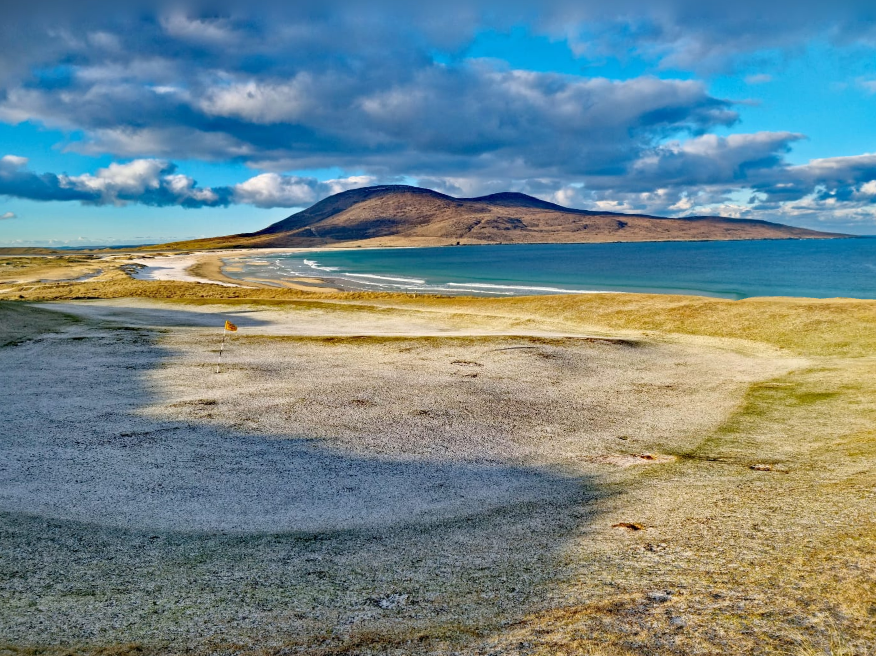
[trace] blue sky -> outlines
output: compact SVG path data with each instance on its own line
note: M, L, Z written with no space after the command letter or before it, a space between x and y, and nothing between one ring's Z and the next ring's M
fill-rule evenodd
M461 197L514 189L572 207L678 216L704 214L763 219L826 230L876 235L876 12L865 2L838 2L810 9L798 3L740 3L722 10L691 2L590 2L514 3L472 2L413 7L389 0L356 7L348 3L229 3L208 8L173 3L124 9L96 0L65 12L64 5L39 1L4 10L0 56L0 245L134 244L256 230L337 191L371 184L414 183Z

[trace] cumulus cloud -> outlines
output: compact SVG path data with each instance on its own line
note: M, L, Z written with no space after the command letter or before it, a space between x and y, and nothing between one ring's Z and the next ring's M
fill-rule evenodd
M730 8L722 3L705 3L695 0L667 0L659 2L643 2L629 0L610 3L584 2L562 3L556 15L549 11L546 19L557 34L568 34L577 53L623 56L631 50L638 56L668 69L681 69L702 72L724 72L752 59L756 62L799 51L801 44L811 40L823 40L837 47L850 46L873 47L876 43L876 17L865 0L843 0L833 3L801 3L794 0L777 0L767 3L756 0L739 0Z
M234 198L235 202L253 205L262 208L287 207L285 208L308 206L325 197L350 189L372 185L377 182L376 178L369 176L354 176L346 178L323 181L310 177L286 176L273 173L263 173L233 187Z
M615 188L622 185L643 191L656 187L683 187L706 186L715 184L745 186L760 172L767 171L773 172L783 164L783 155L789 151L792 143L805 137L800 134L781 132L762 132L753 134L737 134L724 137L705 135L682 142L674 141L645 153L631 166L626 180L608 179L602 183Z
M39 201L62 201L77 200L87 204L102 205L124 205L131 202L157 206L179 205L185 207L221 206L231 203L231 194L227 188L210 189L198 187L192 178L175 173L176 166L163 160L143 159L125 163L114 163L91 174L72 176L51 173L37 174L26 169L27 159L10 155L0 158L0 195Z
M0 220L4 220L13 219L17 217L17 215L10 211L8 211L1 214L0 215Z
M95 200L95 194L64 185L63 177L50 173L38 175L25 169L28 159L21 157L7 155L0 158L0 195L37 200L47 200L64 201L77 200L85 202Z
M711 96L702 82L644 77L622 81L506 69L495 62L460 60L445 65L434 62L434 50L461 53L481 29L502 29L531 17L524 4L486 2L437 7L390 1L317 10L316 3L260 4L257 8L236 2L205 15L183 4L149 12L54 12L34 23L24 11L17 14L19 32L47 25L56 37L43 52L35 41L22 50L45 59L28 74L9 78L0 96L0 120L13 123L32 121L76 133L68 148L89 154L108 154L123 158L191 158L244 161L257 168L278 171L335 166L354 168L378 175L447 176L479 171L482 178L589 174L602 170L618 170L666 137L707 132L713 127L732 125L738 118L732 102ZM559 26L602 26L625 19L627 9L606 10L601 2L551 3L532 26L533 31L553 34ZM640 15L662 25L667 16L643 4Z
M848 226L876 222L876 154L816 159L804 165L792 166L783 158L792 144L803 137L797 133L762 133L725 136L704 135L683 141L671 141L644 153L621 174L585 177L580 183L570 183L562 177L507 181L457 177L421 179L426 185L454 195L474 196L509 189L526 193L566 206L602 211L647 213L665 216L698 215L718 215L739 218L768 218L823 226L831 221Z
M510 190L522 192L566 206L609 212L629 212L671 216L710 214L741 218L757 217L819 224L830 219L850 226L876 221L876 154L813 160L804 165L792 166L783 158L792 143L802 138L798 133L764 133L725 136L705 135L665 143L646 152L620 172L586 176L571 184L565 176L548 176L511 179L479 176L423 176L416 179L417 184L459 197L469 197ZM261 208L301 208L348 189L403 181L397 177L362 175L325 180L265 171L233 186L203 187L165 160L141 159L109 166L77 176L29 171L26 158L9 155L0 158L0 195L33 200L74 200L93 205L123 205L132 203L193 208L246 204Z
M630 51L662 66L696 70L725 68L746 54L795 50L803 40L822 39L836 46L876 44L876 18L866 0L839 0L829 3L802 3L792 0L737 0L732 7L693 0L619 0L608 4L600 0L554 0L533 11L533 3L521 0L450 0L440 3L413 3L400 0L378 0L358 4L334 0L300 0L296 2L224 0L208 3L180 0L133 0L122 4L108 0L83 0L72 5L58 0L36 0L26 3L7 3L0 32L5 47L0 53L0 80L26 71L36 64L52 61L95 58L86 48L98 46L121 57L126 53L169 53L196 64L209 59L220 69L261 68L267 65L301 70L300 63L330 63L335 66L355 65L383 58L398 61L402 68L427 57L432 50L460 54L480 30L506 30L525 23L533 33L567 39L579 54L626 56ZM126 45L121 51L113 48L118 40Z
M283 80L214 73L189 84L162 79L160 85L131 79L130 67L106 70L86 77L74 71L61 94L52 88L15 88L0 103L0 118L10 121L30 120L85 133L85 138L69 147L89 154L108 153L122 157L174 157L246 161L254 167L276 171L337 166L365 169L389 175L432 175L478 169L494 176L583 174L605 169L619 170L642 150L671 135L700 133L733 123L739 118L731 102L710 96L702 82L643 77L622 81L516 70L499 70L483 61L450 68L433 63L404 73L403 79L344 71L305 72Z
M271 124L294 123L319 110L318 99L312 76L308 73L301 73L292 79L281 83L268 83L260 84L252 80L247 82L228 85L215 86L207 90L205 97L198 102L199 109L209 116L241 119L256 124Z
M718 137L709 133L739 121L735 102L713 95L702 81L643 76L622 81L512 69L500 62L467 60L465 52L479 33L525 24L531 33L562 41L579 57L632 56L652 70L672 68L701 73L728 70L751 57L781 57L808 40L823 39L837 47L876 48L876 19L861 2L839 0L824 6L783 0L771 3L739 0L732 10L691 0L639 1L558 0L544 5L535 17L530 3L513 0L450 0L439 5L388 0L355 5L334 0L245 3L234 0L211 4L209 13L179 0L123 8L106 0L85 0L74 7L37 0L9 5L0 28L0 121L51 126L69 133L64 148L126 161L80 176L32 172L21 158L0 159L0 195L110 205L136 203L206 207L245 203L260 207L299 207L348 186L407 177L456 195L477 195L511 188L579 207L671 213L718 211L740 216L756 207L771 212L808 211L801 205L869 208L872 199L868 159L817 160L801 167L790 167L783 157L801 135L780 132ZM175 158L243 162L259 174L231 187L203 187L168 163ZM285 173L327 167L363 172L366 177L321 181ZM769 74L749 75L747 84L766 84ZM859 87L872 92L871 80L858 80Z
M200 187L192 177L178 173L175 163L155 159L140 159L125 163L113 163L94 172L75 176L48 173L38 174L27 170L27 158L8 155L0 158L0 195L37 201L60 200L77 200L85 204L122 206L133 203L155 206L179 206L189 208L226 206L230 204L247 204L262 208L290 208L307 206L325 197L350 189L391 181L370 176L355 176L321 181L313 177L290 176L273 173L260 174L233 186Z

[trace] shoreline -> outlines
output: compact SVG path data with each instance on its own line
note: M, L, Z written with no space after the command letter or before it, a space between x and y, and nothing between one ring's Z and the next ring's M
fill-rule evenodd
M130 263L143 267L135 272L130 274L132 278L142 280L191 282L215 284L225 286L240 287L247 286L238 281L234 281L222 275L220 267L215 270L206 262L204 256L196 257L189 255L178 255L174 256L159 256L152 258L131 258ZM205 273L209 273L211 277L203 277L192 270L201 265L206 265Z
M647 286L648 281L622 280L628 284L606 289L604 282L578 282L571 280L558 284L498 277L495 284L481 281L490 280L489 269L453 279L449 283L439 270L431 270L430 283L411 279L419 285L408 286L385 283L367 287L359 278L376 278L397 279L384 275L379 265L372 264L371 268L354 268L322 277L321 272L297 269L284 279L282 271L261 271L259 267L242 267L247 258L266 260L274 256L318 256L323 253L340 253L351 249L334 247L296 248L226 249L206 251L160 252L145 254L138 252L116 253L93 256L89 269L101 270L98 280L110 279L120 274L129 279L160 282L211 284L221 287L258 290L263 292L285 290L308 293L373 293L412 296L482 297L486 298L592 294L607 295L636 294L683 296L694 298L717 298L736 301L744 298L831 299L847 299L869 300L859 283L848 289L836 284L814 285L804 276L797 285L794 278L787 284L749 285L750 289L735 289L732 285L709 289L697 288L697 280L659 280L660 286ZM78 279L89 270L57 279L57 284L83 284L91 281ZM870 253L870 249L850 251L858 254L856 262ZM798 247L780 251L792 255L798 252ZM22 291L13 283L5 292ZM356 250L389 250L384 247L369 247ZM29 265L35 270L26 277L35 278L36 265ZM406 258L416 265L417 255ZM831 258L831 250L824 254Z
M228 263L222 255L217 254L202 257L194 264L189 267L184 271L188 274L210 282L221 282L238 286L251 286L259 288L274 288L278 287L303 291L335 292L342 290L317 276L299 281L276 280L260 278L236 278L226 275L223 270ZM312 281L318 284L307 284ZM250 256L245 254L240 258Z
M218 279L281 285L289 280L299 283L299 275L319 279L320 285L338 291L387 291L400 294L519 296L551 294L653 294L739 300L746 298L845 298L870 299L867 270L873 251L868 246L841 248L766 245L734 248L661 248L657 241L644 250L601 251L590 256L573 248L517 251L493 258L483 251L456 254L423 249L410 254L394 254L381 247L362 249L385 252L361 257L344 254L350 249L328 248L296 248L214 252L214 256L229 265ZM785 275L767 266L755 267L755 276L748 281L737 266L728 264L737 255L747 261L761 257L764 253L782 258L798 258L810 253L827 267L827 279L817 279L798 266L792 266ZM563 258L584 257L591 265L566 268L549 267L539 275L513 272L516 252L529 267L554 253ZM670 269L660 269L659 258L682 259L686 257L717 259L717 265L694 267L689 275L674 275ZM284 266L279 258L272 267L265 267L265 275L254 266L241 269L248 258L268 264L272 255L292 256ZM300 256L318 258L316 262L303 261L327 272L310 270L299 261ZM857 272L864 276L856 282L843 282L843 274ZM345 253L335 257L319 258L319 253ZM637 253L647 258L644 265L636 265ZM844 254L853 259L842 265L840 259ZM620 257L620 266L608 262ZM376 279L367 288L364 279ZM490 266L478 264L484 257ZM779 240L762 240L774 244Z
M285 288L303 291L335 292L341 290L336 287L325 284L321 279L319 285L300 284L287 281L252 278L239 279L226 275L223 270L226 264L225 258L219 253L197 255L185 254L156 255L151 257L131 259L131 263L145 267L131 276L138 280L192 282L233 287L269 289L274 288ZM248 253L239 256L246 257L252 255Z

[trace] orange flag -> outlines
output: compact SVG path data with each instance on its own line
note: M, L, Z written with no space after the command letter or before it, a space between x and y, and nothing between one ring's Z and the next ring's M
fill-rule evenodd
M226 320L225 325L225 330L233 332L238 330L238 327L234 324Z

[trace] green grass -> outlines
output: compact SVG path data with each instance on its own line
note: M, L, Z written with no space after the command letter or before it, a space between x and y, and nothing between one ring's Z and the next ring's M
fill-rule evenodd
M79 322L78 318L65 314L33 307L27 304L0 301L0 347L14 345L39 336L48 332L57 332Z

